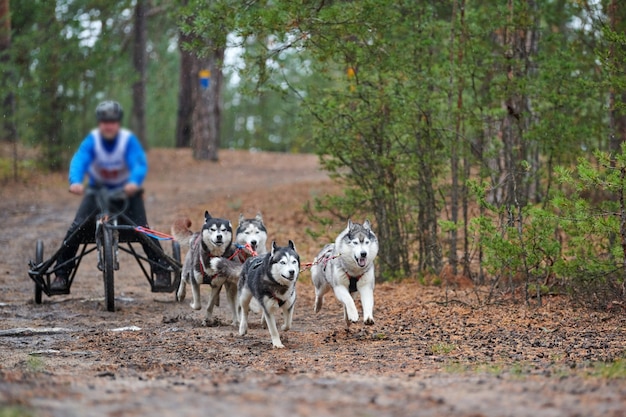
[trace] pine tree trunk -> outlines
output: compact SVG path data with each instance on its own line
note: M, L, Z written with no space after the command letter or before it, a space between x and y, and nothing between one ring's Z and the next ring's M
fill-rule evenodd
M221 109L221 98L222 76L221 67L224 56L224 48L214 48L206 58L195 58L193 63L194 73L198 78L201 71L209 71L210 77L208 88L200 87L194 97L194 105L192 113L192 137L191 139L194 159L217 161L218 157L220 129ZM196 86L200 84L199 78L195 79Z
M538 173L540 168L538 155L536 151L537 143L526 140L524 136L533 122L533 118L530 100L523 87L525 78L532 77L535 69L531 58L537 53L538 45L537 27L538 23L536 7L536 3L532 0L527 0L524 5L523 16L516 18L512 0L509 0L509 24L504 33L504 41L506 63L507 89L510 93L503 103L506 114L501 125L501 134L503 145L503 152L505 183L505 205L510 208L515 207L523 207L532 199L539 199L539 191L536 187L535 177ZM508 224L513 226L514 218L510 215ZM528 162L527 168L521 165L522 160Z
M180 32L179 37L180 65L179 76L179 82L178 105L175 143L177 148L183 148L190 147L191 143L192 117L193 104L195 100L194 94L197 93L197 74L193 74L194 68L194 55L185 49L184 45L190 41L190 37Z
M0 136L0 140L8 142L16 142L17 138L17 133L14 118L14 92L13 94L14 83L12 82L13 74L10 69L4 68L2 74L0 82L2 86L3 97L0 97L0 102L2 106L1 114L3 122L2 127L2 133ZM10 62L11 34L10 0L0 0L0 65L7 66Z
M456 227L458 224L459 200L459 163L458 148L460 140L460 108L457 108L455 127L455 133L451 140L450 151L450 160L451 166L450 170L451 178L450 203L450 220L453 224L452 229L448 232L449 236L449 252L448 256L453 275L457 276L458 270L458 260L457 251L458 231ZM452 8L449 58L451 70L450 75L450 83L448 95L448 105L450 114L454 114L454 107L453 98L455 89L454 86L457 81L456 76L457 70L456 65L461 63L455 61L456 24L458 0L454 0ZM461 105L461 96L459 96L457 102L457 107ZM462 94L461 89L458 94Z
M42 58L40 73L48 75L40 90L40 97L35 121L39 126L41 132L46 132L46 137L44 141L44 160L47 167L52 170L59 170L65 168L64 156L66 151L63 141L63 121L57 117L65 110L63 95L58 94L58 89L62 67L60 60L58 48L48 46ZM56 2L44 2L46 9L44 15L48 16L48 20L45 24L44 30L57 38L60 44L62 25L56 18L55 10Z
M610 112L609 112L611 132L609 139L609 151L614 155L620 152L620 145L626 141L626 91L617 91L613 86L609 93L609 98ZM623 2L616 0L610 0L607 11L609 17L611 30L617 33L623 33L626 28L626 7L623 6ZM609 53L613 72L622 71L620 62L625 54L625 50L617 50L621 47L612 41Z
M146 127L145 115L147 58L146 50L147 38L146 15L148 6L146 0L137 0L134 17L134 34L133 57L133 64L137 77L132 87L133 95L133 104L131 122L132 128L144 147L147 148Z

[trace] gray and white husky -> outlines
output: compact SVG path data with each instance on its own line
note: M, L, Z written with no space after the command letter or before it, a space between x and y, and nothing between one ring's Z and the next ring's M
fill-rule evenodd
M347 226L339 235L334 244L327 244L314 260L311 270L316 296L314 309L316 313L320 311L323 303L323 296L332 288L336 297L344 306L344 317L347 326L359 321L359 315L354 300L354 295L359 292L363 311L364 324L369 325L374 324L373 316L375 276L374 260L378 252L378 244L377 237L371 229L371 224L367 219L363 224L355 223L349 220Z
M256 256L260 256L267 253L266 243L267 241L267 231L262 219L261 213L257 213L256 217L251 219L246 219L240 214L238 227L236 233L236 243L241 246L249 245L256 252ZM234 280L237 282L241 273L243 263L249 256L248 252L241 250L241 254L232 259L217 258L211 259L210 264L211 269L218 275L230 278L230 281Z
M239 279L238 286L239 320L240 318L239 334L243 336L248 332L248 317L251 300L256 300L261 306L267 326L269 330L273 347L278 348L284 348L276 326L276 314L279 310L283 310L284 325L280 328L284 331L289 330L292 324L293 315L296 298L296 284L300 269L300 259L293 242L290 239L287 247L279 247L272 241L271 252L264 255L247 259L243 266Z
M237 280L229 280L227 276L220 276L211 268L210 259L233 256L236 249L232 242L233 235L231 222L225 219L211 217L207 210L205 214L205 222L199 232L195 233L188 229L191 225L189 219L178 220L172 226L172 234L181 245L189 247L183 265L181 281L177 293L177 301L184 301L186 294L186 284L191 284L193 300L189 305L196 310L201 309L200 284L209 284L211 291L203 324L206 325L211 321L213 309L217 302L221 286L225 285L228 300L233 314L233 324L237 323L236 299L237 289Z
M215 273L223 278L226 278L226 282L234 282L235 286L238 281L242 266L245 261L248 257L262 255L267 253L267 230L260 212L258 212L254 218L246 218L240 213L238 226L235 235L235 242L238 247L244 249L238 249L237 254L232 259L222 258L217 258L211 259L211 267ZM257 303L253 303L253 311L260 312L260 308ZM219 295L216 301L216 305L219 306ZM251 248L252 252L249 252Z
M259 211L254 218L244 218L244 214L240 214L238 226L236 230L236 235L235 242L238 244L243 246L247 244L259 255L267 254L267 231L261 214Z

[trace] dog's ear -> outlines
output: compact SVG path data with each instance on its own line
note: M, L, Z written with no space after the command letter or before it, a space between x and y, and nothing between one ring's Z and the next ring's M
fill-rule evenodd
M208 211L205 211L205 216L204 214L205 219L205 223L212 218L212 217Z
M288 247L292 249L294 251L296 251L295 245L293 241L291 240L289 240L288 245Z
M256 216L255 217L256 220L262 222L263 220L261 212L257 212Z
M371 230L371 224L369 220L367 219L366 219L363 224L364 229L369 230Z
M350 218L349 220L348 218L348 221L347 230L351 230L353 227L353 223Z
M277 248L276 242L274 241L272 241L271 250L271 256L273 257L275 252Z
M231 232L232 230L232 224L229 220L228 224L228 228Z

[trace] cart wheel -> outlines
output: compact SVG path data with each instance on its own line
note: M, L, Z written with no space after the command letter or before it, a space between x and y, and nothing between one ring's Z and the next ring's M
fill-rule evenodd
M181 261L181 248L179 242L175 241L172 241L172 255L173 259L180 263ZM174 291L176 299L176 301L180 301L178 299L177 290L180 283L181 277L181 270L174 273L174 279L172 285L174 287Z
M102 229L103 237L101 251L102 249L103 269L104 290L105 296L106 309L111 312L115 311L114 286L114 260L113 249L114 251L113 242L112 231L103 225Z
M37 240L36 244L35 263L36 265L40 265L43 261L44 255L44 244L42 240ZM40 284L36 283L35 284L34 300L36 304L42 304L42 288Z

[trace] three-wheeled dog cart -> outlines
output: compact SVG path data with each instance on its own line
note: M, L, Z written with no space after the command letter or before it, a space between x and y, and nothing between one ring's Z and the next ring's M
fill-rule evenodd
M128 199L122 191L113 192L104 187L88 188L87 193L94 194L99 210L84 221L64 243L70 241L75 244L79 239L79 250L74 257L60 264L56 264L64 247L59 248L53 256L44 261L44 245L42 240L36 241L35 258L29 262L29 276L34 282L34 299L36 304L42 304L42 293L51 296L70 293L70 289L83 257L93 252L97 252L97 265L103 276L105 305L108 311L115 311L114 282L114 274L119 268L118 255L120 250L133 256L150 285L152 292L173 292L179 287L182 266L179 244L169 236L134 224L125 214L128 204ZM58 272L66 270L68 265L72 266L64 288L55 288L51 284ZM155 262L136 250L136 244L147 244L154 252L159 254L160 262ZM156 273L164 271L169 273L170 278L168 286L156 286ZM172 240L172 256L166 254L154 240ZM95 223L95 232L88 238L82 238L80 230Z

